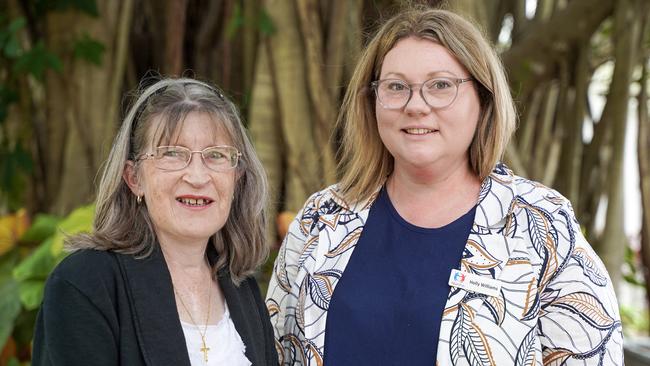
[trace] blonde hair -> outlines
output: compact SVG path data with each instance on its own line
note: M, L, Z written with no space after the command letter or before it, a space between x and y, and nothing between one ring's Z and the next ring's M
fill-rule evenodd
M471 168L482 181L488 176L504 153L507 144L515 128L516 118L515 108L501 61L493 48L476 26L452 12L436 9L411 9L399 13L384 23L371 40L361 55L347 89L338 119L338 126L342 132L339 169L341 173L340 187L344 197L349 202L360 202L368 199L384 181L393 170L393 158L383 144L378 133L375 112L375 98L369 87L370 83L379 78L384 57L399 40L409 37L416 37L433 41L445 47L470 73L478 90L481 110L476 132L469 149L469 159Z
M144 257L149 256L158 241L145 203L139 204L122 177L126 161L135 161L153 140L154 147L164 139L169 140L182 125L186 116L193 112L208 113L216 125L220 124L229 136L231 142L242 154L238 167L238 177L230 213L224 227L211 237L209 245L213 245L219 255L213 266L214 272L228 266L234 284L239 284L245 277L251 275L267 258L269 250L264 238L264 230L266 217L264 208L267 200L267 183L265 173L243 126L236 106L216 88L204 82L186 78L159 80L152 85L141 89L128 112L116 137L108 158L103 168L97 196L93 233L80 235L69 238L66 243L67 249L76 250L88 248L112 251Z

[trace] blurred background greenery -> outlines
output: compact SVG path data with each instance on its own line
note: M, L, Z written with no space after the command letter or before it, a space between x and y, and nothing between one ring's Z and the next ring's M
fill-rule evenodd
M584 232L605 263L617 286L626 335L632 337L649 333L647 301L650 271L650 116L648 108L650 53L650 2L646 0L456 0L441 1L347 0L4 0L0 2L0 350L0 366L29 364L33 326L47 275L63 257L63 236L91 229L97 175L128 103L124 96L136 88L143 77L158 75L185 75L213 82L222 88L238 103L271 182L270 223L266 235L276 247L293 215L309 194L336 180L336 132L334 124L345 87L361 49L377 24L411 2L452 9L475 20L501 53L519 110L519 127L504 161L517 173L556 188L571 200ZM258 277L265 289L273 255Z

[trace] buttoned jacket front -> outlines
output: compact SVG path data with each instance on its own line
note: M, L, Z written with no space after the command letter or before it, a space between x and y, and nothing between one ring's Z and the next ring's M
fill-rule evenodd
M623 365L621 324L616 300L609 277L602 263L584 238L569 202L557 192L540 184L514 175L503 165L499 165L482 183L475 219L460 262L457 268L472 275L499 281L501 288L497 296L491 296L454 287L450 288L440 326L440 339L430 341L438 343L437 365ZM277 257L266 301L274 328L280 363L286 365L323 365L325 328L330 300L360 237L376 194L366 202L351 204L344 201L336 184L311 196L292 224Z

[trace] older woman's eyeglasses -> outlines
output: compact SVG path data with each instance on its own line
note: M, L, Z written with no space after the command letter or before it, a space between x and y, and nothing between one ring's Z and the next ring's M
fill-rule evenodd
M410 84L400 79L386 79L374 81L370 84L376 95L378 101L383 108L388 109L401 109L407 105L412 97L414 88L419 87L420 94L426 104L435 109L439 109L447 107L454 102L458 94L458 89L460 84L473 80L471 77L465 78L435 77L419 84Z
M217 146L209 147L199 151L193 151L185 147L179 146L160 146L156 148L154 153L142 155L138 160L153 159L155 166L161 170L174 171L183 169L189 165L194 154L199 152L203 163L206 167L216 172L224 172L237 167L239 159L242 155L237 149L231 146Z

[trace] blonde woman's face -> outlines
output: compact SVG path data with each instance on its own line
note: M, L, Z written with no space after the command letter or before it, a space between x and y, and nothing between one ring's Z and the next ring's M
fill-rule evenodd
M434 108L436 103L442 103L433 97L437 91L433 90L431 95L426 96L430 103L426 102L420 93L421 84L439 76L445 80L465 79L471 77L467 71L446 48L435 42L420 38L410 37L401 40L385 55L379 80L390 79L402 80L407 84L413 84L411 98L404 107L396 109L387 109L376 99L376 113L378 130L383 143L394 158L396 170L402 167L421 169L445 169L458 164L466 164L468 160L468 150L476 130L480 111L480 101L473 81L462 82L457 85L457 94L452 104L442 108ZM429 90L453 87L444 81L426 85ZM404 84L394 84L393 90L402 88Z
M155 159L140 160L139 175L130 184L127 171L125 177L136 195L143 195L156 233L161 244L175 243L186 244L205 241L224 226L230 212L236 181L236 169L217 172L205 166L199 153L193 153L189 165L182 169L173 171L162 170L157 167ZM184 147L193 151L200 151L208 147L224 145L231 145L231 141L223 131L223 128L217 127L209 114L193 112L188 114L178 134L172 137L170 144ZM150 146L147 153L154 152L157 146Z

